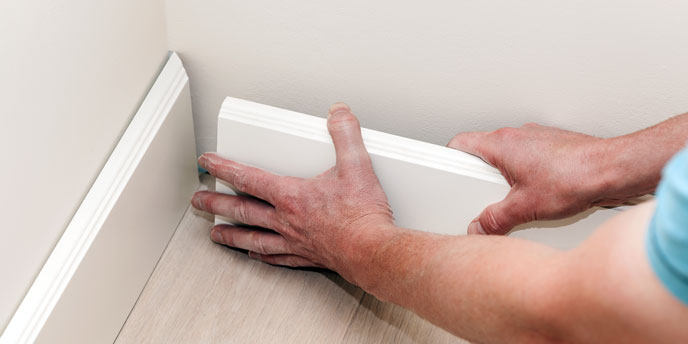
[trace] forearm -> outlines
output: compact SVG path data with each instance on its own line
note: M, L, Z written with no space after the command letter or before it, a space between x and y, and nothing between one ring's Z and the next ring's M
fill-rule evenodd
M377 243L361 243L360 247L369 251L370 261L353 263L366 266L353 273L352 280L377 297L411 309L423 317L459 336L473 341L522 342L537 342L549 337L546 315L552 288L548 286L557 273L557 265L562 252L534 243L511 238L478 236L447 236L403 229L390 229L388 235L376 237ZM364 253L356 257L366 257Z
M598 197L595 201L597 205L615 205L631 198L643 195L654 191L660 179L662 168L670 158L684 146L688 137L688 114L684 114L669 119L654 126L626 135L603 140L600 142L596 165L597 173L602 176L597 187Z
M500 236L446 236L395 228L377 231L370 242L358 240L350 248L358 247L367 253L369 260L348 261L354 274L347 277L377 297L411 309L419 315L461 337L479 343L501 343L576 342L589 343L628 342L685 342L687 335L684 324L688 319L688 309L671 295L658 281L648 264L644 247L646 230L654 206L650 203L623 212L605 224L582 245L572 251L560 251L531 242ZM367 257L365 252L358 252L355 257Z

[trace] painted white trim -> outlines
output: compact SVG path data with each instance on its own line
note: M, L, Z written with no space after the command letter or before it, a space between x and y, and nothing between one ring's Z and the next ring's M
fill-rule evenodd
M362 128L362 134L368 152L373 155L378 155L439 169L445 171L502 184L508 185L498 170L487 164L479 158L463 152L424 142L373 130ZM262 127L271 130L278 131L324 143L331 143L331 139L326 129L326 121L322 118L235 98L227 97L220 110L219 119L224 120L229 120Z
M411 228L446 234L465 234L467 225L486 206L502 199L509 190L508 184L497 170L476 157L453 149L363 128L362 135L377 175L390 201L398 225ZM305 177L315 176L334 165L335 156L331 139L326 128L326 119L228 97L221 106L218 121L218 153L228 158L271 171L278 174ZM578 216L560 221L539 221L522 226L510 235L544 243L559 248L568 249L580 243L600 224L618 212L613 210L594 209ZM216 189L221 192L234 193L230 186L219 180ZM227 218L217 218L216 223L229 222ZM566 227L562 230L552 231L550 227Z
M176 227L198 182L195 160L195 147L187 76L181 61L173 52L163 69L51 254L0 338L0 344L41 342L86 342L112 342L115 338ZM154 190L147 189L163 182L166 187ZM137 208L146 207L146 216L135 212ZM106 283L106 278L118 283Z

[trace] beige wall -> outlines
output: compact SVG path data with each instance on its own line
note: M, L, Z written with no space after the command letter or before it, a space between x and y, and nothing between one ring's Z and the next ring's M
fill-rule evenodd
M170 49L179 51L190 73L199 151L214 150L216 117L223 97L228 95L322 116L330 103L341 100L349 103L367 127L440 144L446 143L456 132L464 130L487 130L534 121L603 136L615 135L632 131L688 110L688 31L686 25L688 2L643 0L514 1L510 0L458 1L383 1L355 0L348 1L212 0L166 0Z
M3 214L0 235L0 332L5 326L49 254L152 83L167 55L163 1L115 0L98 1L82 0L49 1L45 0L8 0L0 2L0 153L3 160L0 172L0 208Z

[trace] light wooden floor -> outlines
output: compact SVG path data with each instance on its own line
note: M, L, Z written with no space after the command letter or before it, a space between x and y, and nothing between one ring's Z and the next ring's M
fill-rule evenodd
M116 344L131 343L466 343L402 308L388 303L383 303L331 272L296 270L271 266L247 258L245 254L212 243L208 236L213 218L189 208L117 339ZM208 188L215 180L205 177L201 188Z

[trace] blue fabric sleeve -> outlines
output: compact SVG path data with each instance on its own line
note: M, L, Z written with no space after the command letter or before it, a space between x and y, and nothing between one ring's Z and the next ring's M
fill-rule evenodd
M685 304L688 305L688 149L684 148L670 160L663 170L663 175L657 190L655 212L649 226L646 245L650 264L655 273L666 288Z

